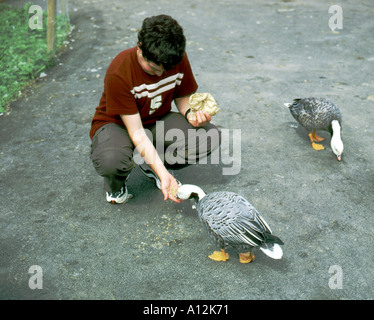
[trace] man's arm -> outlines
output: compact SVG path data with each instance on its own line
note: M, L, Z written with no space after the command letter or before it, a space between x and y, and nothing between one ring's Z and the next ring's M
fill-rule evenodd
M147 136L142 124L141 119L139 113L131 115L121 115L121 118L125 125L132 141L135 146L140 154L155 172L160 179L161 183L161 190L164 196L164 200L171 199L171 200L179 203L181 201L175 197L172 191L178 191L178 184L173 176L168 172L160 158L155 148L152 143Z

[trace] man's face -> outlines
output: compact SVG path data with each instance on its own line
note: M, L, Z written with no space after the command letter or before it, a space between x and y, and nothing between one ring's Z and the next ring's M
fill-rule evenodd
M141 67L147 74L152 75L161 76L165 71L162 65L158 65L154 63L151 61L147 60L143 57L141 49L138 47L137 51L138 61Z

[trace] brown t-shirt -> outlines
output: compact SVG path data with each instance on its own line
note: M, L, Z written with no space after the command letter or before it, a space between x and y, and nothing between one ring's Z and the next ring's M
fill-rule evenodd
M149 75L141 68L137 58L137 47L135 47L121 52L116 56L108 67L104 81L104 90L91 124L90 137L92 139L96 131L105 124L110 123L114 123L125 126L120 116L122 114L133 114L140 113L143 125L146 126L153 124L170 112L172 101L176 98L185 96L193 93L197 90L198 86L195 80L186 52L181 62L176 67L171 70L164 72L161 77Z

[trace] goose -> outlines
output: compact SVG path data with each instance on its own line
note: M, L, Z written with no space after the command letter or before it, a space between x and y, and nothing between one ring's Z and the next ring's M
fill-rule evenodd
M322 150L324 149L323 145L314 142L320 142L325 139L316 134L317 130L328 131L331 135L331 147L333 152L336 156L337 160L341 161L344 147L341 137L341 129L342 117L339 108L331 101L325 98L313 98L294 99L292 104L288 103L285 103L295 120L305 128L309 133L309 138L312 144L313 150Z
M229 259L229 254L225 252L225 248L229 246L239 249L250 250L246 253L239 253L239 261L242 263L248 263L254 260L254 255L250 253L253 247L258 248L268 256L274 259L281 259L283 254L283 249L279 246L284 244L281 239L273 235L271 229L256 209L243 197L233 192L221 191L206 194L200 187L190 184L185 184L180 186L177 193L177 197L184 200L194 198L197 204L193 207L197 210L200 219L221 250L213 252L208 258L217 261L225 261Z

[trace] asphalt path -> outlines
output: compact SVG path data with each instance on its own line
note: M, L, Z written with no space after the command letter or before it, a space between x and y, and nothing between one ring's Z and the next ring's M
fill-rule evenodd
M373 3L369 0L340 2L343 24L329 12L330 4L322 0L302 1L239 0L225 1L155 1L72 0L68 3L74 30L67 49L59 58L59 63L22 95L0 119L0 249L0 299L59 299L188 300L193 299L232 300L373 299L374 284L373 215L374 200L373 143L374 96ZM244 196L258 209L273 230L285 243L283 260L272 260L257 249L252 252L257 256L252 264L240 264L236 250L229 249L230 259L226 262L215 262L207 258L216 248L200 222L190 200L179 204L163 200L161 192L135 167L127 185L134 197L125 205L106 204L101 177L96 174L90 160L90 122L101 95L106 68L117 53L135 45L143 18L162 13L172 15L184 27L189 58L201 92L211 92L221 110L212 120L225 134L225 140L218 152L219 163L209 161L173 172L181 182L197 184L207 192L222 190L234 191ZM312 150L306 131L297 124L283 104L299 97L325 96L335 102L343 115L342 137L345 148L342 161L338 162L331 151L329 134L323 132L325 151Z

